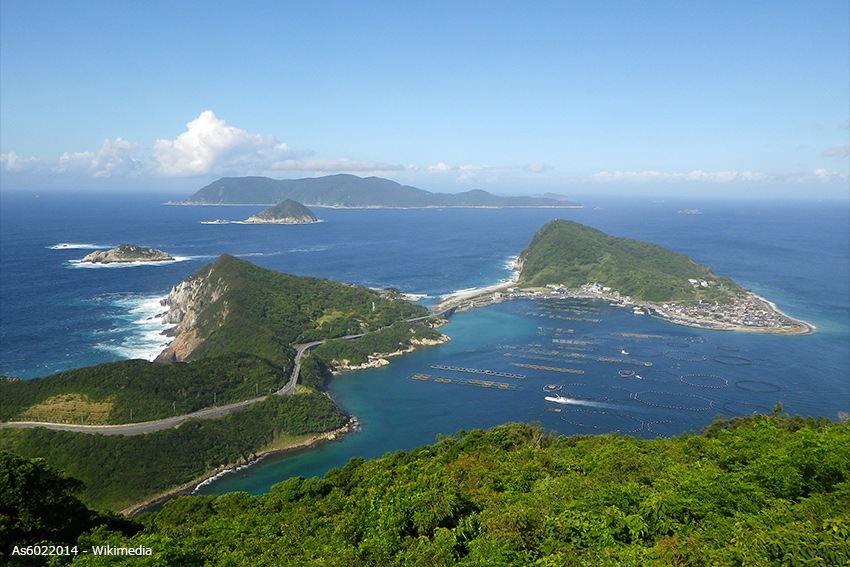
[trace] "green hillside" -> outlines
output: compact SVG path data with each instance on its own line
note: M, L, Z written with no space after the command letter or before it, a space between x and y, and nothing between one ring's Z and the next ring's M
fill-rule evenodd
M316 222L318 219L310 209L299 203L290 199L287 199L249 218L247 222L264 222L287 221L302 223Z
M365 334L329 351L364 357L374 348L395 350L411 344L412 339L433 337L433 330L421 324L392 325L404 320L428 315L427 309L404 300L396 290L376 291L360 286L274 272L225 254L174 287L183 291L178 300L192 305L192 333L200 342L185 362L162 363L132 360L103 364L30 380L0 379L0 420L21 420L92 424L111 424L147 421L189 413L199 409L257 397L279 389L289 380L294 366L295 344ZM66 470L86 483L83 500L99 507L117 510L208 473L222 466L242 461L285 438L326 432L344 425L348 419L332 400L316 390L322 388L332 361L315 354L306 364L296 394L275 396L219 419L188 421L179 427L131 437L76 433L38 429L0 429L0 448L30 457L44 457L49 464ZM3 513L0 509L0 539L3 533Z
M391 292L381 292L350 284L344 284L324 279L286 274L268 270L229 255L223 255L214 264L203 267L188 279L202 278L223 292L214 300L206 304L198 317L197 330L203 342L192 354L192 359L229 354L235 352L254 354L273 361L290 360L292 352L291 345L373 331L390 325L396 321L428 315L428 309L405 301Z
M744 293L743 289L729 279L716 276L708 267L696 263L686 255L676 253L655 244L610 236L598 230L568 220L556 220L548 223L539 229L528 246L520 255L521 271L518 283L529 286L563 285L571 289L587 284L597 283L638 300L657 301L684 301L701 299L725 302L730 296ZM706 286L693 285L689 279L706 281Z
M126 547L150 547L152 555L145 565L279 565L378 566L405 565L515 566L776 565L847 565L850 555L850 426L821 419L788 418L775 414L715 422L701 434L646 440L614 435L558 437L529 425L509 424L482 431L461 432L427 447L393 453L369 462L358 458L318 479L293 478L272 487L270 494L255 496L237 492L216 497L184 497L167 503L161 511L139 519L145 529L135 536L102 530L80 540ZM77 556L75 565L138 565L141 558L99 558L89 554Z

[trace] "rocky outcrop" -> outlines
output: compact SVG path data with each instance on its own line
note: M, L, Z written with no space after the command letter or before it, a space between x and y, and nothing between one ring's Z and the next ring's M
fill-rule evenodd
M244 221L245 223L258 224L301 224L317 222L318 220L311 210L299 203L292 200L285 200L277 205L250 217Z
M104 264L115 263L148 262L172 261L176 260L167 253L157 249L151 248L145 248L132 244L123 244L115 248L104 251L96 251L89 254L82 258L79 262L88 263L99 263Z
M168 310L163 317L163 324L175 324L166 333L176 338L156 358L156 362L168 362L185 361L203 341L198 325L201 312L209 305L219 300L227 290L227 286L219 279L213 277L211 266L200 272L195 274L172 288L163 304ZM228 311L226 301L216 314L220 323L226 319Z

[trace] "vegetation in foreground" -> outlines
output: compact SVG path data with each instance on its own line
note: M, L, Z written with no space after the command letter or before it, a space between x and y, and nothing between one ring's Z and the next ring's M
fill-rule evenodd
M772 415L717 421L700 434L649 440L613 435L557 437L530 425L509 424L482 431L461 432L427 447L393 453L372 461L356 459L318 479L293 478L274 486L269 494L254 497L238 492L216 497L183 497L167 503L161 511L139 517L144 530L133 536L104 526L78 540L127 547L150 546L153 556L133 558L78 556L74 563L145 565L518 565L844 565L850 560L850 426L826 420ZM36 523L28 539L37 540L40 533Z

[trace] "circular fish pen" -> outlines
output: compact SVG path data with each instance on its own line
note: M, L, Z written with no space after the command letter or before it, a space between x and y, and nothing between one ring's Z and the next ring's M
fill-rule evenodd
M712 401L702 396L690 394L682 394L659 391L642 391L633 393L630 397L639 402L654 407L682 411L691 411L696 412L707 411L713 408L714 406Z
M734 366L743 366L752 364L753 361L750 359L745 357L730 355L721 355L713 357L713 360L719 363Z
M700 362L706 360L706 356L702 354L696 353L685 353L678 351L667 351L662 354L666 357L673 360L683 362Z
M559 391L563 389L563 386L559 384L546 384L542 388L544 392L550 392Z
M635 375L635 371L631 370L621 370L617 372L620 377L630 377Z
M722 408L723 406L724 411L733 415L750 415L753 413L769 413L771 409L766 406L747 402L733 401L729 402L724 402Z
M728 380L724 377L712 374L700 373L696 373L694 374L688 374L680 376L679 380L683 383L695 387L713 389L718 389L728 387Z
M625 434L637 433L645 429L644 421L623 413L602 410L586 409L562 409L561 420L575 427L602 432L618 431Z
M778 392L782 390L781 386L770 382L754 380L743 380L735 382L735 386L741 389L758 393L767 393Z

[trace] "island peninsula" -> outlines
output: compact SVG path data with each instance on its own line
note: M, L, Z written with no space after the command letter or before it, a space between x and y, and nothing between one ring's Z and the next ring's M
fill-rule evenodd
M654 316L676 324L705 329L751 331L776 334L806 334L814 331L814 326L781 313L772 303L740 287L730 279L717 276L706 266L698 264L686 255L676 253L654 244L610 236L600 231L571 221L557 220L544 225L516 260L517 280L447 299L433 308L436 313L472 308L514 298L576 297L603 299L613 304L632 308L636 314Z

